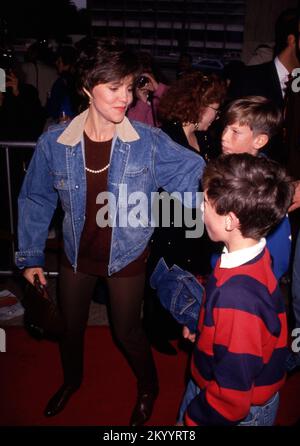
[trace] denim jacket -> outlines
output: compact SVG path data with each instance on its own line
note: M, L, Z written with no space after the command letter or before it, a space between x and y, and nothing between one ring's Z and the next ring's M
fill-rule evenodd
M151 276L150 281L151 287L155 289L162 305L166 308L177 321L182 324L188 326L191 332L195 332L196 330L203 296L204 288L191 273L183 270L175 264L170 269L162 257L157 264L154 271Z
M59 198L64 212L63 229L64 251L76 272L79 245L85 219L86 199L86 180L83 135L88 109L71 121L71 123L55 126L43 134L39 139L22 187L19 197L18 251L16 253L16 266L21 268L44 265L44 250L49 226ZM181 193L187 191L193 193L193 201L187 205L193 207L205 164L201 157L175 143L158 128L153 128L141 123L131 122L125 117L121 123L116 125L116 133L113 139L108 174L108 192L116 198L115 213L110 206L109 217L115 222L119 221L121 212L128 216L136 204L127 204L124 196L119 194L120 185L126 185L128 195L141 190L149 199L148 203L142 202L145 211L151 214L151 193L161 188L169 192L177 191ZM145 222L141 216L139 227L113 225L108 270L108 276L122 269L138 257L146 247L154 229L150 218Z

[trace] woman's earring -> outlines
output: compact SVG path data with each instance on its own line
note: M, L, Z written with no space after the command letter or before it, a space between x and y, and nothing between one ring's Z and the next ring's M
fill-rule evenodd
M84 92L87 96L89 100L89 104L91 104L93 100L92 96L91 95L85 87L83 87L83 90Z
M195 123L194 124L194 129L197 130L199 125L199 123L197 122Z

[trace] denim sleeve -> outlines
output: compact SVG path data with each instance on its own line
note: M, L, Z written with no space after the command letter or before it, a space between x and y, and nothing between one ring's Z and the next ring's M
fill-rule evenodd
M190 150L177 144L167 135L162 130L157 130L155 134L154 155L154 175L156 180L157 186L162 188L170 193L176 191L180 193L186 192L190 192L191 194L186 195L185 206L190 207L197 207L196 196L196 192L198 192L205 165L204 159Z
M158 262L150 278L150 286L154 289L158 289L159 286L166 280L167 280L167 275L169 271L169 269L163 257Z
M175 320L176 320L181 324L188 326L191 332L195 332L197 327L198 320L203 293L203 288L191 274L175 265L169 269L163 258L161 258L156 267L150 279L150 283L151 287L157 290L157 295L164 308L168 310Z
M24 180L18 200L18 250L15 257L17 268L23 268L33 266L44 266L44 250L50 223L57 205L58 196L54 188L48 161L45 152L45 139L42 135L38 142Z

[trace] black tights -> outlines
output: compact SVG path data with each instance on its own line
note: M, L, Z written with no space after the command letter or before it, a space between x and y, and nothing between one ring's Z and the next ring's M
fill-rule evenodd
M143 273L137 276L129 277L110 277L106 279L110 297L110 307L113 330L116 339L127 359L137 379L139 391L156 391L158 386L156 370L150 346L142 327L141 316L141 308L144 291L145 274ZM65 384L80 385L83 375L84 334L88 319L90 303L98 277L79 272L74 273L71 267L63 265L61 269L59 284L61 309L67 325L66 333L60 344L60 350Z

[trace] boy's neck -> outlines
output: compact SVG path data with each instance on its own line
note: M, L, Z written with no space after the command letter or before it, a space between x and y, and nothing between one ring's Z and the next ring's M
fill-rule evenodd
M266 245L266 240L263 238L258 241L256 240L252 246L252 244L244 246L238 246L236 250L228 252L225 247L221 257L219 266L223 269L229 269L238 267L251 261L255 258L262 253Z
M240 233L238 234L234 234L233 231L230 235L229 240L225 241L225 245L229 253L232 252L254 246L258 243L258 240L256 240L252 238L247 238L243 237Z
M254 156L258 156L261 149L257 149L253 147L252 148L246 151L245 153L248 153Z

